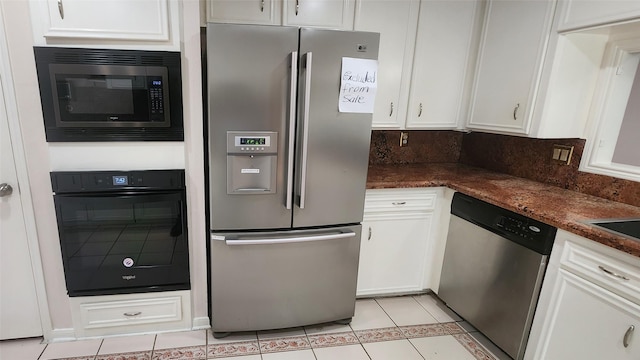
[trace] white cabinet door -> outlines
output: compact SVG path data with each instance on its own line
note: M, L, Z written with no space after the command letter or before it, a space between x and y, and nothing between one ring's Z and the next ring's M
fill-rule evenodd
M466 106L463 100L463 96L467 83L469 60L475 60L475 48L472 43L473 34L475 30L475 17L479 2L474 0L450 1L429 1L421 1L411 83L410 98L407 114L406 128L456 128L460 117L466 115Z
M362 232L360 262L358 276L357 295L390 294L423 290L424 273L429 231L432 217L430 213L423 216L403 219L391 218L386 220L378 219L363 222Z
M279 25L281 22L282 0L207 0L206 7L207 21L212 22L235 23L254 24Z
M20 191L9 130L8 115L5 105L9 102L3 91L3 82L0 82L0 154L1 158L0 167L0 181L5 189L0 194L0 340L39 336L43 334L41 323L36 291L34 274L32 269L30 252ZM0 68L9 68L4 64L0 64ZM11 186L12 190L8 190L7 186Z
M634 19L640 19L640 1L636 0L567 0L561 2L559 25L559 31L565 31L598 26Z
M134 40L170 41L170 34L168 0L95 0L91 1L81 0L48 0L44 1L32 1L32 8L41 15L35 17L33 21L45 21L43 37L48 38L80 38Z
M399 0L395 1L383 0L361 0L357 2L354 29L358 31L380 32L380 43L378 61L378 87L372 123L373 128L382 129L386 128L397 129L404 128L410 81L419 5L419 0Z
M633 360L640 359L640 306L618 296L570 273L561 269L555 290L558 295L552 303L550 311L554 317L545 323L549 326L543 330L543 342L542 351L535 356L539 359L589 359L598 360L602 359Z
M428 251L432 248L431 230L438 199L440 192L436 189L376 189L367 190L362 228L361 249L358 276L357 295L362 296L401 293L420 291L425 289L425 278L429 272L427 266Z
M354 12L354 0L284 0L283 25L288 25L318 27L349 30L353 30Z
M529 132L530 122L550 32L553 13L556 5L554 1L520 0L516 1L488 1L479 53L468 128L508 133L525 134Z

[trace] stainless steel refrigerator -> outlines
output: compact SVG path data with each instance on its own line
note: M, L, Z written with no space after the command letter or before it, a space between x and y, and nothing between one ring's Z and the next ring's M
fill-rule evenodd
M210 246L211 312L214 335L221 336L228 332L282 328L334 321L349 322L354 313L357 272L370 139L371 114L339 112L342 58L377 59L379 34L306 28L221 24L209 23L206 32L207 61L209 181L211 241Z

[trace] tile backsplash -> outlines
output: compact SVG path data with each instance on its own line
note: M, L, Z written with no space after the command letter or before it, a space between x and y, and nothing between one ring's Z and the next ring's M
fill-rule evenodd
M409 131L408 145L404 147L399 147L400 131L377 130L372 132L372 139L370 151L370 164L441 163L460 163L520 177L567 189L637 206L640 206L640 182L582 172L578 170L585 143L585 139L540 139L473 132L466 134L454 131ZM553 145L574 146L572 158L568 166L552 160Z

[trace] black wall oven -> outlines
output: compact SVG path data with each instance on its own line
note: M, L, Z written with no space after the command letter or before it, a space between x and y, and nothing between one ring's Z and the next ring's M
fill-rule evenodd
M47 142L98 141L182 141L184 137L182 112L181 69L180 52L42 47L35 47L34 50Z
M156 291L190 289L188 245L184 177L184 170L150 170L146 171L126 171L52 172L51 176L68 296L104 295Z

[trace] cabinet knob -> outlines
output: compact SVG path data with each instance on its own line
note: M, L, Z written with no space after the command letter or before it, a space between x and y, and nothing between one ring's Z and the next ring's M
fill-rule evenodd
M2 183L1 185L0 183L0 197L8 196L12 194L13 190L12 186L6 183Z
M390 111L389 116L392 116L394 109L394 104L392 101L390 104Z
M64 19L64 13L63 4L62 0L58 0L57 3L59 12L61 19Z
M372 234L372 229L370 226L368 229L368 239L366 240L371 240Z
M260 8L261 12L264 12L264 7L265 1L263 0L261 0L261 3Z
M519 102L515 107L513 111L513 119L516 120L517 120L517 113L519 109L520 105Z
M295 15L297 16L299 12L299 0L296 0Z
M418 117L422 117L421 116L423 109L423 105L421 102L419 105L419 110Z
M134 317L140 315L141 315L141 311L137 311L133 312L126 312L122 315L129 317Z
M623 338L623 344L626 349L629 345L635 329L634 325L631 325L627 330Z
M406 201L402 201L400 202L392 202L392 205L396 206L405 205L406 203Z

